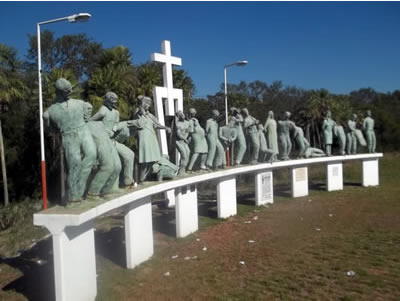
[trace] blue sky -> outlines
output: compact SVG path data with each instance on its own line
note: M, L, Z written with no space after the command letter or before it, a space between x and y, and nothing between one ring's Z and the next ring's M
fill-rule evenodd
M241 80L249 81L260 80L269 83L275 80L282 80L284 84L310 89L326 88L333 93L346 93L364 87L371 87L382 92L392 91L400 88L400 2L77 2L0 2L0 42L16 47L21 57L26 54L28 43L27 34L36 34L36 23L81 12L91 13L93 17L86 23L71 24L63 22L42 26L42 30L47 29L55 32L56 36L83 32L106 47L121 45L129 48L133 55L134 64L150 60L152 53L161 51L161 40L171 40L172 54L182 58L184 68L194 80L197 90L196 96L201 97L218 92L223 79L223 66L237 60L247 59L250 63L244 67L232 67L228 69L228 82L237 83Z

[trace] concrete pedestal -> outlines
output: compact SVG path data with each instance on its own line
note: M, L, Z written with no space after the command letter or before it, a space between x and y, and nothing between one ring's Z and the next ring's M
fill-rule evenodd
M217 185L217 192L218 214L218 218L226 218L237 214L237 210L236 187L236 179L233 175L233 177L226 177L221 179Z
M80 301L95 300L97 292L95 252L93 222L88 222L78 226L67 227L64 229L50 229L52 234L54 263L55 289L57 301Z
M308 168L306 167L299 167L297 168L291 168L292 190L292 197L298 197L307 196L308 194Z
M362 160L362 184L364 187L369 186L378 186L379 184L379 159L375 158L377 159L370 159Z
M127 268L132 268L147 260L152 256L154 251L153 242L152 213L152 206L147 197L135 203L133 203L128 207L128 211L125 216L125 233L126 255Z
M257 173L255 176L255 204L258 206L269 203L273 203L273 174L272 170L267 172Z
M196 185L189 185L176 189L176 207L175 211L176 217L176 234L178 238L184 237L198 230L198 213L197 190Z
M331 162L333 163L328 163L326 166L326 171L327 175L326 180L326 187L327 191L343 190L343 166L342 162Z
M174 189L172 190L167 191L164 193L165 199L166 199L168 203L167 205L170 209L171 208L175 207L175 201L176 203L175 194L176 194Z

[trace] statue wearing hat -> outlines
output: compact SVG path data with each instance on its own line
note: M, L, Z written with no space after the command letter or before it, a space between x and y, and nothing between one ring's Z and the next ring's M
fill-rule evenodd
M76 202L81 200L85 190L87 181L96 159L96 146L93 139L84 117L90 104L81 100L69 98L72 92L72 87L69 81L63 78L56 80L56 103L50 106L47 111L43 113L43 118L46 125L52 126L61 134L63 147L64 147L68 170L67 180L68 196L70 202Z

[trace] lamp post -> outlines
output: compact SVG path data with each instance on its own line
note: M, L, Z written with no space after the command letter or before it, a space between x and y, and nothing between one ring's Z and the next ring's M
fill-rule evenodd
M226 126L228 123L228 105L227 86L227 68L231 66L243 66L247 64L249 62L245 60L242 61L238 61L224 66L224 85L225 105L225 112ZM230 161L229 146L226 151L227 166L230 166Z
M42 185L43 207L45 209L47 209L47 197L46 174L45 154L44 143L44 137L43 114L43 110L42 87L42 80L41 75L42 71L41 66L41 54L40 31L40 25L48 24L66 20L71 23L80 22L85 22L92 16L87 13L80 13L69 16L61 18L45 21L37 23L37 38L38 72L39 96L39 112L40 134L41 156L41 169Z

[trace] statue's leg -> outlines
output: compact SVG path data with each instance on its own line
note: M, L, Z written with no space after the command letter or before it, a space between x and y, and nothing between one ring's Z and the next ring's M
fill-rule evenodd
M356 154L357 152L357 139L355 135L353 133L352 136L352 154Z
M181 162L184 169L185 170L189 162L190 154L190 150L189 146L185 143L184 144L184 156L182 156Z
M194 165L199 155L199 153L193 153L190 160L187 170L190 171L192 171Z
M139 164L140 170L140 182L144 182L146 179L150 171L151 167L154 162L144 162Z
M88 196L99 196L103 188L108 180L115 171L114 166L114 161L112 155L112 148L111 141L103 141L100 143L98 143L97 152L97 158L100 164L99 168L91 182L89 186L88 192ZM114 176L114 182L116 179ZM106 143L106 142L110 142L111 143Z
M347 133L346 149L347 154L351 154L353 141L352 142L352 137L351 133Z
M208 145L208 153L206 162L206 166L209 168L213 168L213 164L215 156L216 150L216 143L215 139L218 139L215 137L210 137L210 139L208 135L207 139Z
M207 158L207 153L201 153L201 158L200 158L201 160L200 169L206 169L206 164L205 166Z
M287 135L287 159L290 159L290 154L292 149L292 145L291 140L289 135Z
M246 141L244 136L241 135L236 139L235 148L237 150L235 160L235 164L239 164L242 162L244 154L245 154L246 150Z
M332 145L331 144L327 144L326 147L326 156L331 156L331 149Z
M82 153L82 159L79 171L78 186L79 195L83 196L87 184L87 180L91 172L93 166L95 162L97 155L96 146L91 134L88 128L85 127L79 131L81 149Z
M184 142L180 141L176 141L176 148L177 148L180 155L179 170L179 174L181 174L185 172L186 165L184 164L187 159L186 158L186 150L184 146L185 145L187 145Z
M216 142L216 151L215 162L215 166L218 167L225 166L226 164L224 153L224 149L220 141L218 139Z
M82 195L77 187L80 169L81 159L80 144L79 137L78 137L72 133L63 136L63 144L67 166L68 172L67 177L67 181L68 195L69 201L77 201L81 199Z
M374 132L372 130L372 150L371 148L373 154L374 152L375 154L376 148L376 137Z
M114 167L113 166L113 171L110 177L109 177L100 193L102 194L106 194L114 192L119 188L115 189L115 183L118 181L119 177L122 167L120 157L118 153L116 148L113 148L112 153L112 159Z
M123 144L118 142L115 142L115 146L118 153L121 159L121 163L123 167L123 175L124 185L127 186L132 185L134 182L133 176L134 172L134 161L135 155L133 151L129 148Z
M258 133L252 133L250 139L251 137L252 149L252 159L251 157L252 163L257 163L257 162L259 155L260 147L260 143L258 135Z
M286 160L288 155L287 152L287 146L286 137L284 135L280 135L279 138L280 141L281 157L283 160Z

